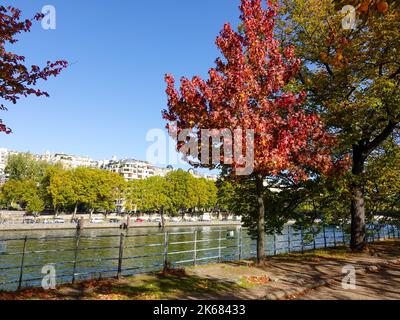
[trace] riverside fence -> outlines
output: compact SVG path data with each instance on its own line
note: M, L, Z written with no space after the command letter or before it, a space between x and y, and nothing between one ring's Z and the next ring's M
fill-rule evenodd
M172 268L253 258L256 254L256 243L245 230L240 228L198 229L182 232L165 231L142 234L129 234L129 232L112 235L87 235L80 233L72 236L60 236L0 238L0 290L18 290L25 287L40 286L49 266L55 267L57 285L84 280L120 277L143 273L160 271L165 267ZM343 227L325 226L305 229L288 226L282 234L266 235L266 254L270 256L286 253L301 252L314 249L336 247L350 242L350 237ZM375 225L369 227L367 234L368 243L387 239L400 238L400 227Z

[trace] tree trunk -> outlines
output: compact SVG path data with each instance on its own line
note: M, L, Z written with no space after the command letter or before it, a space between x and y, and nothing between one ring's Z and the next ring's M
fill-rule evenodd
M259 174L256 178L256 190L258 206L258 210L257 241L257 262L260 263L265 259L265 209L263 193L264 185L264 178Z
M159 211L161 218L161 224L162 228L165 228L165 224L164 211L164 207L162 206Z
M78 205L76 202L73 214L72 220L76 219L77 212L78 206Z
M91 209L90 212L90 221L92 219L94 211L94 209Z
M356 145L353 149L353 167L352 172L354 177L352 182L351 189L352 198L351 201L351 249L354 251L362 251L366 246L366 235L365 212L364 187L364 183L362 181L362 177L364 170L364 160L363 154Z

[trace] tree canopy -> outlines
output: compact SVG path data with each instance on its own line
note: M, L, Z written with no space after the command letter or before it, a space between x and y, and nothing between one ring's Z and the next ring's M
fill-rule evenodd
M270 0L265 10L262 0L241 0L241 23L238 32L227 22L217 38L216 43L224 58L217 58L216 67L209 69L209 77L206 81L195 75L192 80L182 77L179 91L175 87L175 81L173 75L166 75L168 103L168 108L163 111L163 116L167 121L176 123L178 137L183 130L192 129L191 137L200 147L202 140L201 134L204 129L215 130L228 130L232 133L238 128L245 132L251 130L254 134L254 145L247 145L238 139L232 143L235 149L253 151L254 157L252 176L255 180L259 212L257 222L259 231L257 251L259 261L265 256L265 233L264 179L269 176L276 176L281 174L290 175L296 180L305 180L312 174L321 173L327 175L342 164L332 157L332 148L335 144L335 137L327 131L318 114L305 107L305 92L292 90L288 85L300 69L301 62L296 56L292 45L283 46L275 35L275 18L277 14L277 5ZM239 159L231 159L228 164L222 155L221 165L227 165L235 174L242 165ZM212 165L202 159L207 152L198 154L198 165L208 167ZM180 148L189 141L178 141L178 151L187 152L187 148ZM220 139L213 144L221 145ZM194 157L192 153L184 155Z
M363 249L366 244L365 231L365 213L367 186L364 178L367 168L367 163L372 154L384 144L399 129L400 117L400 65L399 58L400 44L398 33L400 26L400 7L397 1L376 1L288 0L283 0L278 23L282 41L295 45L297 54L303 61L301 70L297 78L298 82L294 86L308 92L308 106L318 112L332 132L337 133L341 154L352 153L352 171L348 181L348 187L351 196L349 209L352 217L352 248L358 250ZM344 5L353 5L356 9L353 23L345 28L343 23L349 17L341 11Z
M22 19L20 10L10 6L5 6L1 5L0 10L0 99L8 101L14 104L22 97L26 97L30 95L43 96L49 97L49 93L36 88L36 86L39 80L46 80L50 77L58 75L68 64L65 60L60 60L53 62L48 61L45 67L41 68L37 65L29 66L25 65L25 57L17 54L9 50L18 42L17 36L23 33L29 32L34 21L39 21L43 18L43 14L36 14L33 19ZM0 118L0 132L11 133L11 129L6 126ZM7 110L7 107L0 103L0 110Z

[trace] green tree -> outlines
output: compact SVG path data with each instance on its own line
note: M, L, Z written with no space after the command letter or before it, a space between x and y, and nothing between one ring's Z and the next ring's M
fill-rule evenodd
M68 208L76 202L75 186L72 177L72 172L69 170L53 170L50 177L49 186L47 187L47 191L51 198L54 211L57 216L59 210Z
M37 200L40 196L39 187L36 181L30 180L8 180L2 187L2 199L6 202L8 207L15 207L17 204L21 209L25 210L30 203L37 202Z
M196 199L195 178L189 173L180 169L175 171L168 173L165 178L169 186L169 197L171 200L171 214L178 214L180 213L183 217L187 209L195 208L198 202L198 199Z
M125 180L119 174L107 171L99 170L96 169L92 171L93 184L96 194L96 200L94 204L92 204L92 209L99 209L103 210L107 213L115 209L117 201L121 195L125 185Z
M44 202L40 197L39 195L36 195L30 199L29 200L26 208L28 212L34 214L38 214L44 210L45 208Z
M215 181L210 180L206 180L205 182L205 186L208 194L207 195L206 208L211 210L215 210L218 200L218 189L216 185Z
M40 181L44 177L47 167L49 166L47 162L38 160L30 153L20 153L16 154L11 154L7 160L7 164L5 169L5 173L8 174L10 180L29 180Z
M128 211L138 210L142 210L145 211L147 206L146 207L145 198L145 180L134 180L128 182L125 191L125 197L124 195L125 203L125 209Z
M145 190L144 188L145 194L145 201L147 210L164 211L164 209L169 211L171 207L171 199L169 196L169 190L170 186L165 178L155 176L144 180Z
M97 210L104 210L106 213L115 209L116 203L122 196L123 191L125 187L125 181L120 175L107 171L96 169L82 167L71 170L67 170L55 167L51 167L47 172L47 176L45 180L47 185L46 190L50 198L50 201L54 210L57 214L60 209L64 209L73 208L73 218L75 218L79 205L84 206L89 213L91 218L93 213Z
M211 194L209 190L209 184L208 184L206 179L202 178L198 178L200 179L194 179L192 183L193 183L194 193L194 211L198 210L203 211L208 209L206 208L209 208L210 203L209 199Z
M226 212L230 210L230 205L234 199L235 195L235 189L233 184L232 181L226 180L222 178L220 178L217 182L217 205L220 212L221 210Z
M303 68L298 78L302 89L309 93L309 107L318 110L333 132L338 133L341 144L341 154L352 153L352 176L350 180L351 203L352 235L351 246L353 250L361 250L366 246L365 202L366 186L364 176L368 159L399 127L400 119L400 64L399 59L400 43L398 35L400 24L399 3L395 1L388 1L390 5L387 11L383 12L376 5L376 1L351 1L357 8L357 23L353 29L343 27L344 15L339 10L349 2L328 0L282 0L283 6L279 21L282 34L282 41L296 45L296 53L303 61Z

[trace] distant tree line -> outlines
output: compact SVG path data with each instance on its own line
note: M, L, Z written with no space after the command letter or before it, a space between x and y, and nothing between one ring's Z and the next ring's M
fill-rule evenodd
M125 181L119 174L103 170L83 167L72 169L64 168L61 163L51 164L45 161L38 160L30 154L16 154L9 157L5 172L10 179L1 187L0 200L2 208L18 209L25 210L34 214L46 211L52 212L56 215L60 213L72 213L74 218L78 212L90 213L101 212L107 213L115 211L118 201L124 208L125 212L156 212L167 213L171 215L182 215L188 212L199 213L215 209L218 202L216 182L201 178L196 178L186 171L179 170L168 173L165 177L154 176L144 180Z

